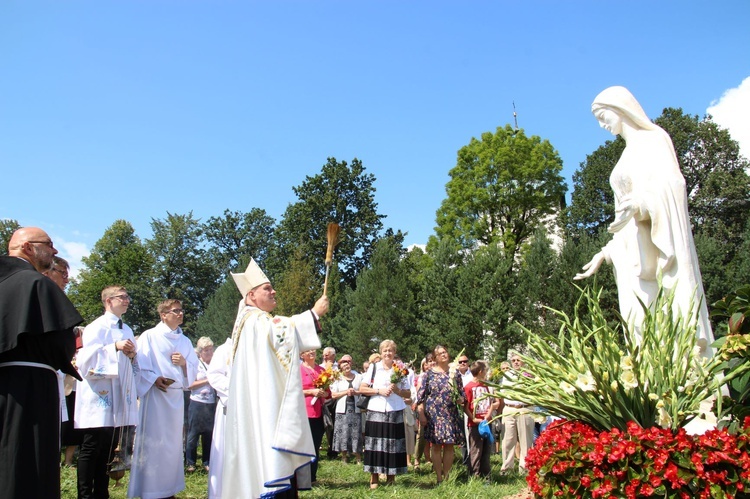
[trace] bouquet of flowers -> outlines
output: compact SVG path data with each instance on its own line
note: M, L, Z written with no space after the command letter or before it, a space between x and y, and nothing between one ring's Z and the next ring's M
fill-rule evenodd
M339 371L334 370L332 364L328 363L323 371L319 372L313 382L314 386L319 389L328 390L332 383L340 378L341 374ZM318 397L316 396L311 399L311 405L314 405L317 401Z
M405 364L400 360L398 360L393 363L393 372L390 378L391 383L397 384L408 376L409 371Z

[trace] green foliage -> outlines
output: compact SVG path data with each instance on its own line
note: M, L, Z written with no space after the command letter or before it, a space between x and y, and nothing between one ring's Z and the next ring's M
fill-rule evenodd
M212 264L207 252L204 248L205 238L200 221L194 218L191 212L186 215L178 215L167 212L167 219L151 219L152 236L145 244L154 261L154 279L153 286L160 299L172 298L180 300L185 311L185 321L182 327L186 334L194 341L198 338L193 330L194 323L205 307L205 302L218 286L219 273ZM153 303L154 310L157 304Z
M750 369L749 364L730 363L738 354L723 345L710 360L700 355L695 336L695 312L692 307L684 316L675 317L672 311L673 295L660 290L651 310L645 308L645 318L641 328L641 340L633 330L625 330L625 344L620 346L620 332L608 323L598 304L598 296L587 290L580 297L590 311L588 320L583 321L577 313L571 318L559 312L561 325L558 334L529 334L529 355L523 356L529 376L518 376L515 386L502 388L500 395L543 407L553 414L588 424L599 430L619 429L625 431L630 420L645 428L656 426L675 430L683 426L699 413L700 403L717 392L723 383L741 376ZM742 356L746 359L749 354L743 351Z
M16 220L10 219L0 219L0 256L4 256L8 254L8 244L11 237L16 230L20 228L19 224Z
M353 288L358 274L367 265L373 249L373 245L383 227L382 220L385 216L378 214L374 196L374 175L367 173L361 161L355 158L349 166L345 161L339 162L334 158L329 158L320 173L312 177L308 176L300 186L293 189L299 201L289 205L275 231L275 244L272 250L268 270L275 274L282 274L294 257L295 251L299 250L311 260L320 274L324 274L324 265L327 243L327 224L334 221L341 226L340 242L335 251L334 257L339 269L339 274L343 285ZM329 279L329 287L339 285Z
M712 318L725 322L724 327L715 331L716 337L724 337L721 341L729 341L736 344L738 351L745 351L750 347L744 339L750 336L750 286L746 285L725 296L722 300L713 304ZM730 381L728 385L731 398L725 396L724 403L727 407L720 425L730 426L730 431L734 431L740 427L745 417L750 416L750 373ZM747 358L735 358L730 361L730 366L734 367L741 362L747 362Z
M540 226L534 234L529 244L525 247L522 255L523 259L517 275L517 284L513 297L518 301L514 304L517 311L514 315L515 319L527 329L536 331L543 327L556 328L554 315L544 306L550 304L555 290L552 286L551 277L554 272L557 256L551 247L551 243L544 228Z
M572 178L574 187L566 219L568 232L573 235L578 236L586 234L593 236L603 230L614 221L614 194L609 185L609 177L615 165L619 159L625 147L625 141L619 136L613 141L607 141L592 153L586 156L586 160L580 164L580 168L574 173Z
M750 164L747 159L741 156L738 143L732 139L728 131L720 127L708 116L701 121L697 115L690 116L683 113L682 109L666 108L654 122L666 130L671 136L685 181L689 200L690 216L694 232L709 234L729 246L728 261L732 259L741 240L742 234L750 217L750 177L747 173Z
M516 345L521 340L521 330L512 322L515 279L509 269L513 264L504 251L496 245L481 247L474 252L463 251L455 242L445 238L430 252L431 262L422 272L419 329L432 346L439 343L455 351L466 348L466 355L472 358L483 358L488 351L504 356L509 348Z
M274 282L274 288L276 289L278 306L274 313L286 316L298 314L305 310L309 309L322 294L323 288L323 282L317 271L312 259L308 258L302 247L296 247L294 251L291 260L287 262L286 269L279 279ZM330 282L336 282L337 276L337 269L333 268ZM335 291L331 287L331 292ZM329 293L329 298L333 297Z
M228 277L224 281L206 302L206 306L203 312L195 322L195 337L207 336L211 338L216 346L223 344L226 338L231 336L232 330L237 315L239 303L243 299L232 278Z
M269 249L269 242L272 238L276 220L266 214L265 210L258 208L253 208L248 214L236 211L225 210L222 217L210 217L203 226L205 237L210 246L208 252L213 260L219 274L225 276L236 267L243 258L248 261L250 256L263 268Z
M159 297L153 285L154 280L153 269L154 261L128 221L118 220L111 225L95 244L90 255L82 259L83 266L77 278L71 281L68 296L84 319L84 323L90 323L104 312L101 300L101 291L106 287L112 285L124 285L132 299L129 309L124 318L137 334L151 327L159 320L156 311L156 303Z
M331 323L332 337L335 341L334 346L341 352L349 353L356 359L365 359L373 352L377 351L380 342L385 339L390 339L396 342L399 354L403 359L408 360L416 356L421 356L427 347L417 329L417 290L412 280L413 273L412 260L404 258L405 251L401 244L402 237L399 235L381 238L376 244L369 267L360 273L355 290L347 292L345 304L341 313Z
M537 136L527 137L522 130L517 131L508 125L498 128L494 134L490 132L483 133L480 141L473 137L469 144L459 150L456 166L449 172L451 178L446 186L447 196L437 213L437 239L448 238L455 240L464 248L473 248L478 243L482 245L501 244L509 258L515 257L520 247L546 217L556 214L564 201L566 186L561 175L562 161L550 143Z

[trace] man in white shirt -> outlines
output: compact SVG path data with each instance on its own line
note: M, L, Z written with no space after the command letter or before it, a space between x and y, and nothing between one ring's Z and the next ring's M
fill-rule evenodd
M463 386L466 387L474 378L471 372L469 358L464 354L460 355L456 360L458 366L457 369L461 376ZM469 444L469 435L470 433L468 425L468 416L463 412L463 418L465 441L462 451L462 463L467 466L467 470L471 471L470 467Z
M528 451L533 444L534 420L530 411L530 406L520 401L505 399L502 418L504 429L504 435L502 445L503 464L500 472L507 473L513 471L514 465L516 442L520 444L519 470L522 474L526 472L525 460ZM513 353L510 360L511 364L511 370L505 373L505 377L502 382L504 386L512 386L516 377L524 375L522 371L523 361L517 353Z
M139 392L141 396L138 423L128 493L128 497L140 497L144 499L156 499L174 496L185 488L183 461L183 447L184 401L183 394L196 379L198 360L191 342L183 333L180 327L183 321L184 313L180 300L168 299L159 304L157 310L162 320L159 324L143 333L138 340L139 356L149 361L150 368L142 367Z
M131 299L123 286L109 286L102 291L101 298L106 313L84 328L82 339L83 346L77 354L77 367L84 380L77 382L77 390L74 425L78 429L82 429L82 443L79 448L78 469L78 499L107 498L109 477L107 467L119 442L121 428L136 425L138 417L136 384L140 378L140 363L136 356L136 347L133 332L129 326L122 321L122 316L128 309Z

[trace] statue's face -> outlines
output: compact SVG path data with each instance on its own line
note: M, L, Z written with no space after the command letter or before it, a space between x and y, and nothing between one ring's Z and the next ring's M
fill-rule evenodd
M605 129L614 135L619 135L622 131L622 119L617 113L610 109L605 107L595 109L594 114L601 127Z

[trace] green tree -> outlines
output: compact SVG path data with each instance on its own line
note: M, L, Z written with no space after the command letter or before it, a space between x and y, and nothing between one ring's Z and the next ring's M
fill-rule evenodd
M327 224L334 221L341 226L340 242L335 251L335 259L343 285L354 287L357 274L364 268L369 260L375 242L383 226L382 220L386 216L378 214L374 196L374 175L367 173L361 161L355 158L349 166L345 161L339 162L334 158L329 158L320 173L312 177L308 176L300 186L293 188L299 200L289 205L276 229L272 261L268 269L275 274L281 274L292 259L295 251L300 248L315 265L319 274L323 275L327 241ZM337 284L329 279L329 289Z
M670 133L686 183L691 221L696 233L705 233L728 245L731 251L727 254L726 265L735 256L734 250L739 245L746 225L750 217L750 176L746 173L750 167L748 160L741 156L738 143L732 139L728 131L715 123L709 115L700 120L697 115L685 115L681 109L666 108L654 122Z
M205 309L199 316L195 322L195 336L199 337L206 336L210 337L214 342L216 346L223 344L226 339L230 337L237 314L239 304L242 298L240 293L232 278L228 277L221 283L217 289L206 301Z
M185 311L185 321L182 327L186 334L194 340L197 339L193 330L193 325L205 308L205 302L218 286L219 271L213 266L205 248L205 238L200 221L194 218L191 212L185 215L167 213L167 219L152 219L151 226L153 233L152 237L146 241L146 246L154 262L154 287L161 299L172 298L180 300Z
M210 246L208 251L212 258L219 273L224 276L237 267L239 260L246 256L254 258L259 265L263 266L269 249L268 241L272 239L276 221L262 209L254 208L248 214L236 211L225 210L222 217L210 217L203 226L205 237Z
M158 296L153 286L153 259L143 245L129 222L122 220L117 220L106 230L101 239L96 242L89 256L82 258L83 267L77 278L72 280L69 289L68 296L84 318L85 323L89 323L103 313L103 305L101 301L101 292L105 287L113 285L123 285L131 297L130 307L124 318L137 334L153 326L158 317L155 309Z
M340 343L335 345L339 350L350 353L356 358L366 359L370 353L377 351L380 342L385 339L390 339L396 342L401 357L406 361L424 352L416 326L417 298L411 279L410 261L404 258L405 252L400 240L404 238L400 235L383 237L376 243L369 267L362 271L358 277L356 289L346 295L345 313L339 315L332 323L333 335Z
M607 141L592 153L586 156L586 160L580 164L580 168L572 176L574 189L571 198L571 204L567 210L566 224L569 232L576 236L584 233L594 237L601 229L606 227L614 221L614 194L609 185L609 177L614 166L619 159L625 146L625 141L619 136L613 141Z
M551 306L552 298L551 277L555 271L557 256L553 250L546 231L543 227L539 227L532 237L530 242L523 250L523 259L516 278L518 285L513 287L513 303L516 311L513 315L516 321L533 332L543 328L550 330L557 328L557 320L546 307Z
M562 207L566 186L561 175L562 162L557 152L548 141L536 136L527 137L523 130L517 131L508 125L497 128L496 133L484 132L479 140L472 138L469 144L459 149L456 166L449 172L451 178L446 185L447 196L437 213L436 240L447 237L456 240L463 248L472 248L478 244L485 245L501 244L508 256L512 258L517 254L521 245L546 218L555 215Z
M512 315L514 276L510 269L514 263L498 245L483 246L473 251L464 250L453 240L445 238L427 252L432 260L421 276L420 308L418 325L421 333L432 346L439 343L449 347L456 355L463 347L470 358L494 357L505 352L520 341L520 329L515 323Z
M19 224L16 220L12 219L0 219L0 256L4 256L8 254L8 244L12 235L16 230L20 228Z
M293 257L288 263L287 269L273 284L277 294L277 309L274 313L286 316L298 314L305 310L310 308L321 295L323 290L322 281L313 262L304 252L302 246L294 249Z

